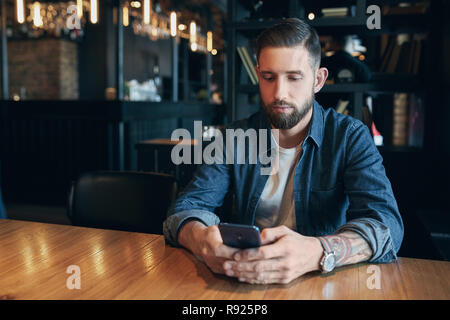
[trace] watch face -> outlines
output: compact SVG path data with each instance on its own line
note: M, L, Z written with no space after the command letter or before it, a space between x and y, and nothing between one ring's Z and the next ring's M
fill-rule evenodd
M335 254L328 254L325 259L323 266L323 268L326 272L330 272L331 271L335 268L336 262L336 258Z

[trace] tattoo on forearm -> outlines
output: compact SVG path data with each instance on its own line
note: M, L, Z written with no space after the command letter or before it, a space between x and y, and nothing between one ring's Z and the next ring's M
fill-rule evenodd
M329 250L333 250L335 252L337 259L337 266L341 266L360 262L368 260L373 254L372 250L367 242L358 233L347 231L339 234L322 237Z

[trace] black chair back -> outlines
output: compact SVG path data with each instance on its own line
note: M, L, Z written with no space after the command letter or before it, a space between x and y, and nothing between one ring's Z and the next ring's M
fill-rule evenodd
M177 187L174 177L170 175L158 173L101 171L82 174L72 187L69 199L68 215L73 225L80 226L138 232L161 234L163 222L166 218L168 209L175 197Z

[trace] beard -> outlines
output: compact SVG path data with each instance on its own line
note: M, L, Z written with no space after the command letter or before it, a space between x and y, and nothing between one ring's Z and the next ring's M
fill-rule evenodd
M262 103L264 111L269 119L271 124L277 129L291 129L301 121L312 108L314 103L315 96L313 90L310 96L299 109L296 104L292 103L282 100L276 100L270 104L266 104ZM289 113L278 113L274 111L274 106L292 107L293 111Z

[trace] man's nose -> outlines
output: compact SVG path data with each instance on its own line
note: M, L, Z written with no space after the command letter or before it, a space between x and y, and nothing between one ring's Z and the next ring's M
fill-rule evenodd
M277 100L284 100L286 101L288 97L288 88L287 84L283 79L279 78L276 80L275 89L275 97L273 97Z

